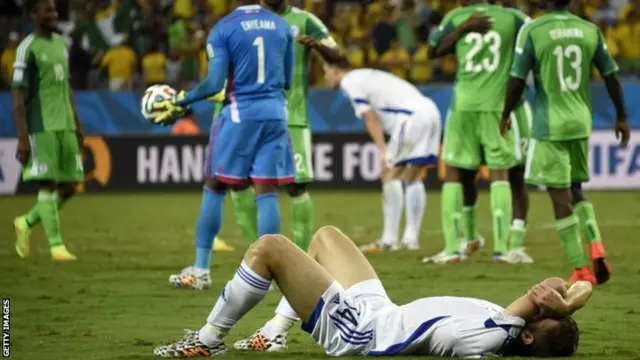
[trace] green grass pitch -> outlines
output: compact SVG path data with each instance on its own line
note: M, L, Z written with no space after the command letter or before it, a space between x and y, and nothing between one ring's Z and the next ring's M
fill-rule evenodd
M238 248L235 253L214 253L212 273L214 288L202 292L172 289L167 282L168 276L193 261L193 231L200 201L199 193L155 194L111 194L78 196L64 208L61 215L63 235L70 250L79 256L78 262L62 264L51 262L41 227L33 233L34 252L27 260L18 259L13 247L13 234L9 225L12 218L28 209L36 199L33 195L0 198L0 218L5 224L0 231L0 295L11 299L11 327L12 359L151 359L154 346L181 338L183 328L200 328L222 287L234 272L246 247L234 222L231 203L227 201L222 237ZM420 263L419 258L442 249L439 193L430 193L422 231L420 251L376 254L369 257L393 300L402 303L421 297L440 295L460 295L484 298L504 306L524 292L537 281L549 276L569 277L570 271L553 227L550 203L545 193L533 193L527 245L537 264L531 266L494 265L490 261L490 245L466 263L444 266L427 266ZM591 302L576 318L582 330L578 359L640 359L640 260L640 192L590 192L586 195L593 201L614 272L611 282L596 290ZM312 192L316 210L316 225L331 224L340 227L358 243L374 240L381 232L380 192ZM324 358L323 350L297 327L290 335L290 352L283 355L229 353L228 358L258 358L307 359ZM243 319L228 337L228 346L241 337L251 333L271 316L280 295L273 291L256 309ZM479 222L482 234L489 240L491 236L487 194L482 194L479 201ZM282 196L283 232L290 234L290 205L286 196Z

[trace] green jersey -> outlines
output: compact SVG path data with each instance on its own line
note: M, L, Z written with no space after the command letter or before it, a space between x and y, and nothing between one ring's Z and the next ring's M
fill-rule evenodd
M295 55L295 59L292 84L287 96L288 106L288 124L291 126L308 126L307 109L308 77L308 65L310 49L297 42L294 49ZM330 41L330 36L328 30L321 20L314 15L308 12L295 7L290 7L280 16L291 26L294 37L305 35L310 36L319 41Z
M474 14L478 13L492 18L495 22L491 30L484 34L476 33L467 33L456 43L455 48L458 64L458 68L451 109L457 111L485 111L498 112L503 110L507 82L514 55L514 45L518 31L529 20L528 16L518 10L482 3L455 9L449 12L443 20L439 28L431 34L429 41L430 47L437 48L441 41Z
M602 33L597 26L568 12L554 12L543 16L523 27L518 37L516 52L511 75L524 79L532 68L534 74L536 93L534 104L534 118L531 137L542 140L559 141L585 138L590 136L592 126L590 70L593 63L604 77L617 71L618 67L608 50Z
M25 92L25 106L27 126L29 134L64 130L75 130L76 127L70 98L68 52L66 40L58 34L53 34L51 38L45 38L31 33L21 42L16 51L14 66L13 83L13 88L23 88Z

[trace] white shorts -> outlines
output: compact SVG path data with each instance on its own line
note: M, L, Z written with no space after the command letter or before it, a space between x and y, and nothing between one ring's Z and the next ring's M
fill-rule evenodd
M386 160L389 167L397 166L416 165L420 166L431 165L437 163L437 157L440 149L441 131L441 116L439 110L431 100L427 99L417 109L413 114L407 116L401 123L396 126L387 145Z
M302 326L303 330L311 334L315 341L324 348L327 354L331 356L365 355L371 350L375 348L375 334L376 320L380 315L397 308L391 301L380 281L371 279L361 282L345 290L339 283L335 282L325 291L318 303L309 321Z

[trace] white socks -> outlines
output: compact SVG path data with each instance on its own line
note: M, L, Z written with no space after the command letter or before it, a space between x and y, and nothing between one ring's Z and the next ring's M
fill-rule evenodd
M403 209L403 192L402 181L399 179L394 179L383 183L383 229L382 242L387 245L397 244L400 221Z
M199 336L200 340L205 344L211 346L219 344L222 339L236 323L241 318L250 310L261 301L268 291L271 284L271 280L266 280L257 274L243 261L233 279L227 283L211 312L207 319L207 324L200 329Z
M283 296L275 312L276 315L263 326L261 330L267 338L273 338L278 335L285 334L292 328L295 323L299 318L284 296Z
M422 220L426 206L426 193L424 185L422 181L416 181L406 185L405 194L405 202L406 220L405 231L403 237L403 243L408 244L416 245L418 241L418 235L420 231Z

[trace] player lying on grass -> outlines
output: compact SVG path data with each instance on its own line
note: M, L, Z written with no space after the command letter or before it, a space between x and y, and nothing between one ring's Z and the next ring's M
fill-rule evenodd
M387 72L374 69L352 69L346 60L335 64L324 64L324 73L328 86L340 88L350 100L357 117L362 118L372 139L378 148L381 160L383 191L383 233L381 239L361 248L366 252L398 249L402 247L412 250L420 248L418 236L426 206L426 194L423 182L427 167L436 163L439 150L441 131L441 115L434 102L425 96L412 84ZM406 223L402 241L398 242L398 234L404 201L406 212ZM385 133L389 135L389 141L385 142Z
M59 261L76 260L75 256L66 249L61 235L59 217L59 208L75 194L76 183L82 181L84 177L81 150L83 143L82 131L69 82L69 66L66 40L55 32L57 28L58 14L53 0L27 0L25 6L27 12L35 24L34 32L25 37L17 49L15 58L13 78L13 105L18 138L17 158L24 167L23 180L37 182L39 188L36 205L26 214L15 219L14 226L17 238L15 248L20 257L27 257L30 252L30 234L33 227L42 222L51 250L52 259Z
M585 199L580 183L589 182L588 153L592 122L591 85L591 69L593 64L603 76L607 90L615 106L617 118L615 125L615 133L623 146L627 144L629 137L622 89L616 74L618 67L608 50L603 35L597 26L572 14L568 10L571 0L548 0L550 12L523 27L518 36L501 125L503 134L507 137L507 130L512 126L510 115L524 91L526 78L531 70L534 74L536 90L532 136L528 150L525 178L529 184L546 186L552 200L557 230L566 253L574 269L571 281L585 280L600 284L610 279L611 271L605 259L605 253L592 204ZM595 276L586 265L580 233L581 226L589 241Z
M184 339L173 344L156 348L154 354L163 357L221 356L227 351L223 341L233 326L263 299L274 280L304 322L302 326L325 350L328 355L339 356L357 355L390 356L394 355L475 356L494 354L544 357L573 355L577 349L579 337L578 326L569 316L585 305L591 295L592 287L589 282L578 282L568 289L560 278L550 278L534 286L530 291L510 304L506 309L484 300L459 297L435 297L425 298L400 306L391 301L372 266L348 237L335 227L325 226L314 234L308 254L304 253L283 235L266 235L249 248L235 276L226 285L202 328L198 331L188 331Z

